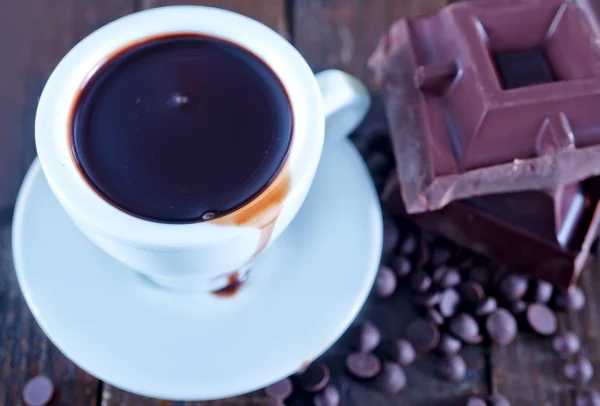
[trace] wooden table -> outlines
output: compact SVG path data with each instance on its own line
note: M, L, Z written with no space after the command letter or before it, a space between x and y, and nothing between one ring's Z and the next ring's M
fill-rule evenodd
M24 302L17 283L11 257L11 219L16 196L25 172L35 156L34 135L34 118L38 97L52 69L66 52L84 36L111 20L138 10L178 3L172 0L0 0L0 152L0 405L21 405L21 390L27 380L38 373L50 376L59 390L52 404L70 406L161 405L267 405L267 400L261 391L229 400L210 402L171 402L144 398L127 393L95 379L67 360L42 333ZM562 363L551 353L549 341L522 334L517 341L506 348L472 347L463 351L469 366L468 378L458 385L439 381L432 372L436 357L424 356L408 369L409 387L396 397L384 396L368 384L355 381L342 373L344 356L347 352L347 338L343 338L323 356L332 369L336 386L341 390L343 405L461 405L468 394L499 391L508 395L515 405L573 405L573 387L565 382L560 373ZM316 71L332 67L341 68L359 77L373 89L373 82L366 66L366 60L380 35L392 21L400 17L425 13L446 5L446 0L197 0L184 3L216 6L233 10L261 21L279 32L296 46ZM591 265L581 280L589 300L586 310L577 315L561 316L561 326L575 329L581 336L598 372L591 384L600 387L600 313L596 296L600 289L600 279L596 277L597 266ZM414 313L405 294L399 294L394 300L383 302L370 299L359 317L373 319L381 326L385 338L399 337ZM385 126L380 103L376 102L363 129L371 125ZM310 405L309 399L298 397L289 402L294 405Z

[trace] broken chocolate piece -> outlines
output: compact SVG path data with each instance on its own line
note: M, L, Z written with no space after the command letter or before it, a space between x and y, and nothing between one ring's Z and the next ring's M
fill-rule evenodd
M405 205L410 214L440 209L453 201L480 196L530 190L555 190L600 174L600 134L596 129L600 123L598 113L590 106L600 102L600 66L597 53L598 19L594 12L582 12L588 0L562 1L499 0L455 3L434 14L396 21L370 58L369 64L382 88Z
M399 200L407 214L422 214L441 210L444 218L424 219L425 227L477 252L509 263L517 271L565 287L575 281L586 259L600 219L599 193L600 155L600 117L589 105L600 100L600 56L596 51L600 38L598 16L585 0L562 1L484 0L455 3L434 14L397 21L383 38L369 63L382 87L397 166L394 177L398 184L396 195L391 195L389 184L382 199L393 208Z
M515 271L534 279L542 279L556 286L564 288L574 285L586 261L600 221L599 199L600 193L600 177L595 177L582 182L580 196L584 196L583 207L576 201L571 205L574 209L567 209L573 214L565 216L570 220L561 221L563 231L557 233L554 227L557 211L564 212L566 205L554 200L553 196L544 192L532 191L485 196L451 203L445 209L410 216L409 217L425 229L443 236L463 247L467 247L478 253L507 264ZM407 215L401 197L402 191L395 175L388 180L383 199L396 215ZM519 246L518 253L514 251Z

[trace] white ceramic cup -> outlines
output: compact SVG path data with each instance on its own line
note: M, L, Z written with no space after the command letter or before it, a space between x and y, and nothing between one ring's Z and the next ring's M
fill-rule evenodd
M249 18L225 10L194 6L173 6L144 11L121 18L99 29L78 43L60 62L48 80L39 102L35 126L37 152L47 180L58 201L85 235L106 252L157 283L166 287L181 289L217 290L226 286L232 275L243 276L257 254L273 242L289 224L303 203L314 177L321 156L324 138L331 143L349 134L364 117L370 102L368 91L358 80L340 71L327 71L314 75L303 58L285 39L269 28ZM115 53L138 42L173 33L197 33L231 41L258 56L277 74L289 97L293 116L293 134L284 168L267 188L251 201L231 214L215 220L190 224L167 224L149 221L132 216L110 204L95 192L84 179L73 158L70 142L71 113L76 96L90 76ZM280 187L287 182L285 190Z

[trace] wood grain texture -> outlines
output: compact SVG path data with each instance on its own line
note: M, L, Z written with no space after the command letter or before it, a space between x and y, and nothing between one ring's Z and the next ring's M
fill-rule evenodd
M261 22L278 32L285 37L289 37L286 19L284 0L189 0L182 1L175 0L141 0L140 7L144 9L163 6L184 4L210 6L230 10L245 15ZM124 391L107 384L102 387L101 406L184 406L269 406L269 401L261 390L257 392L234 398L224 400L208 402L173 402L142 397Z
M131 11L131 0L56 0L48 1L26 0L2 0L0 4L0 47L3 57L0 66L0 405L22 405L21 390L28 379L38 374L48 375L55 383L58 389L52 405L96 405L98 381L69 362L48 340L37 325L23 299L17 283L12 262L10 240L10 219L15 199L24 174L35 155L34 134L34 119L38 98L51 71L65 53L84 36L109 21Z
M172 401L149 398L135 395L118 389L109 385L105 385L102 395L100 406L168 406L272 406L268 399L261 391L237 397L227 399L201 402L201 401L196 402Z
M34 118L38 98L45 83L53 68L67 51L84 36L109 21L131 11L132 0L107 0L100 2L92 0L59 0L47 1L25 0L1 0L0 5L0 49L3 55L0 74L0 211L13 205L24 174L35 155L34 136Z
M460 354L465 358L468 368L468 374L465 380L459 384L446 382L437 377L435 372L438 356L434 354L420 355L414 363L405 369L408 381L407 387L396 396L385 395L369 380L359 380L349 375L344 366L346 356L352 351L353 331L351 327L338 342L323 355L319 361L325 362L331 370L331 382L341 393L341 405L350 406L376 405L383 406L463 406L467 397L472 394L488 394L486 362L482 348L470 346L461 350ZM354 325L366 320L376 325L382 333L382 343L375 352L381 360L385 360L385 345L396 338L403 337L405 328L411 321L419 316L407 287L402 285L393 297L383 300L370 296ZM310 406L310 396L300 395L292 398L287 404L291 406Z
M245 15L263 23L287 38L289 35L286 19L285 6L285 0L188 0L141 0L140 3L142 9L164 6L175 5L197 5L215 7L232 11Z
M62 405L66 406L79 405L96 405L96 399L99 382L73 364L51 343L38 326L26 305L18 287L11 257L11 229L9 221L0 226L0 405L22 405L21 392L27 380L39 374L49 376L58 389L51 405Z
M359 78L374 89L374 84L366 62L374 49L380 37L397 18L420 15L432 12L444 6L448 0L376 0L296 0L294 9L293 32L294 44L305 57L315 71L331 68L339 68Z
M516 342L505 348L492 348L492 381L493 389L508 396L514 405L548 405L575 406L575 385L568 382L562 375L563 361L552 351L550 339L531 334L521 333ZM600 318L600 299L597 294L600 290L600 281L598 274L600 263L594 258L582 273L580 284L586 295L587 304L581 313L561 314L559 330L573 330L578 334L582 342L583 354L591 360L596 372L588 386L600 388Z

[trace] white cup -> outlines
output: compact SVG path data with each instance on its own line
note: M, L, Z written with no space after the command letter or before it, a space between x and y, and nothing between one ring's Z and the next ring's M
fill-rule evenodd
M58 201L85 235L107 253L159 284L170 288L183 289L216 290L225 287L233 274L243 276L258 253L268 247L285 229L301 207L313 180L321 155L324 139L333 142L349 134L364 117L370 102L368 92L358 80L340 71L327 71L314 75L303 58L285 39L269 28L251 19L225 10L194 6L173 6L144 11L121 18L99 29L81 41L62 59L48 80L39 102L35 126L37 152L47 180ZM284 167L271 184L253 200L231 214L215 220L190 224L165 224L137 218L113 206L92 190L81 174L74 160L70 143L71 113L76 96L88 78L112 55L138 42L174 33L197 33L231 41L261 58L278 76L289 97L293 116L292 140Z

